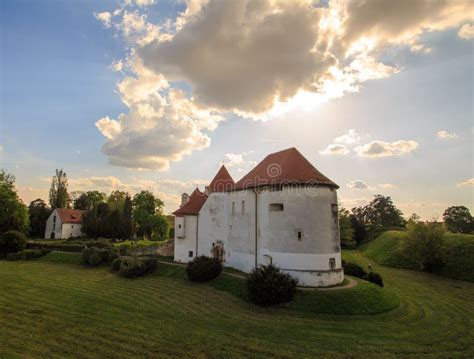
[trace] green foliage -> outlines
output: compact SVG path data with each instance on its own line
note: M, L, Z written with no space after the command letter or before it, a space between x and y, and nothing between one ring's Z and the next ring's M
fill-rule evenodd
M90 211L100 203L105 203L107 197L104 193L97 191L90 191L82 193L78 198L74 199L73 205L74 209L85 210Z
M8 173L0 169L0 235L5 232L10 230L14 230L27 233L29 228L29 221L28 210L19 197L14 184L15 178L12 174Z
M115 190L110 194L110 195L107 200L108 208L112 209L113 210L117 210L123 213L124 211L125 200L128 195L128 193L123 191Z
M340 208L339 213L339 220L340 238L341 244L343 248L351 248L355 247L354 232L351 222L350 212L344 208Z
M38 198L30 203L28 208L29 212L30 232L30 237L37 238L43 238L45 234L46 222L51 213L51 211L44 200Z
M140 277L153 272L157 269L158 263L156 258L146 258L130 257L128 258L124 258L121 260L120 267L118 271L118 275L123 277L130 278L135 278Z
M64 241L59 243L55 242L50 243L40 242L32 241L34 242L28 242L26 247L34 249L36 248L41 249L46 249L58 251L71 252L80 253L84 247L84 244L77 242L68 241Z
M118 272L122 263L122 261L121 257L118 257L114 259L111 264L111 270L114 272Z
M220 274L222 270L222 266L218 259L205 256L194 257L196 258L189 262L186 268L186 272L187 276L191 281L200 282L205 282L211 280L215 278Z
M86 247L81 251L81 263L85 265L92 266L96 266L102 263L112 263L117 257L118 259L118 254L111 248Z
M17 253L25 249L26 245L26 239L25 235L21 232L15 231L7 231L0 236L0 257L4 257L10 253Z
M443 214L443 219L448 230L454 233L460 233L469 234L474 232L474 220L470 213L469 209L464 206L453 206L448 208L447 208Z
M366 279L367 277L367 272L362 267L357 264L349 262L343 261L342 260L342 265L344 272L344 274L357 277L362 279Z
M370 282L371 282L380 286L380 287L384 287L384 285L382 277L378 273L370 271L368 274L366 279Z
M51 186L49 194L49 200L52 211L57 208L70 208L70 197L67 190L68 186L68 181L66 172L61 169L59 171L57 168L55 174L52 179Z
M254 269L247 278L247 285L248 297L251 302L260 306L269 306L281 303L292 301L296 293L297 285L298 281L290 276L291 275L281 272L275 265L265 265Z
M26 249L22 251L17 253L11 253L7 254L6 259L9 260L30 260L32 259L41 257L45 255L51 251L44 249Z
M418 267L422 270L430 272L443 266L443 254L442 250L443 242L444 229L442 226L435 223L426 224L420 223L415 223L408 232L408 235L404 245L403 251L406 257L410 258L413 262L417 263Z
M133 212L132 216L135 227L136 233L138 236L142 236L146 238L156 238L162 240L168 237L170 225L166 217L162 214L162 210L164 203L158 198L148 191L142 191L134 196L132 201L133 207Z
M98 203L93 209L83 215L83 223L82 230L87 236L95 238L100 237L116 239L126 239L130 238L131 232L131 224L118 209L112 209L111 211L106 203Z

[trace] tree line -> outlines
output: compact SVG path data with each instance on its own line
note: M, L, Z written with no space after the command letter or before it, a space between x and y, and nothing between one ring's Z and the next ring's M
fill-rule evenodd
M124 191L115 190L109 195L99 191L77 191L72 193L68 193L68 179L65 171L57 169L52 179L49 194L49 205L42 199L34 199L27 208L18 196L13 175L2 170L0 172L0 234L10 230L22 232L34 238L44 237L46 222L53 210L57 208L69 208L88 211L83 215L82 230L85 236L93 238L100 237L123 240L139 237L148 239L161 240L168 238L171 224L163 211L164 202L149 191L142 191L132 196Z

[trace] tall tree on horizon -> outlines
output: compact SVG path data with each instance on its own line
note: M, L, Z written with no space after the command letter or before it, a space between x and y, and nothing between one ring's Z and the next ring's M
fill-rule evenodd
M49 202L52 210L59 208L69 208L70 204L70 198L67 190L68 186L68 181L66 172L61 169L60 170L56 169L56 172L52 179L51 186L49 194Z
M45 234L46 222L51 212L50 208L49 208L44 200L38 198L30 203L29 208L28 206L29 211L30 229L30 236L34 238L43 238Z

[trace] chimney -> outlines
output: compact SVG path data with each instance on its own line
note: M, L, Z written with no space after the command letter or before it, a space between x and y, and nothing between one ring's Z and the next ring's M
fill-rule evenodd
M181 206L185 205L189 200L189 195L187 193L183 193L181 197Z

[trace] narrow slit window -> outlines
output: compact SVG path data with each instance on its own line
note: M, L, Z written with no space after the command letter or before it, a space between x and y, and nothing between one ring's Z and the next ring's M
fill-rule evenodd
M273 204L269 204L269 211L282 211L284 210L284 206L283 203L271 203Z
M232 216L236 215L235 214L235 202L232 202Z
M296 229L296 237L298 241L301 241L303 238L303 233L302 229Z
M242 201L242 215L246 214L245 213L245 201Z
M336 263L335 258L330 258L329 261L329 266L330 270L334 270L336 267Z

